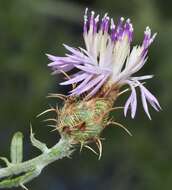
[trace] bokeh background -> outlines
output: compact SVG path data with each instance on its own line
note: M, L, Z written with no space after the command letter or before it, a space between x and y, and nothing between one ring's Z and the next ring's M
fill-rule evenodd
M64 159L56 162L45 169L40 177L28 184L28 188L34 190L150 190L172 190L172 128L171 124L172 106L172 89L171 87L172 79L172 14L171 9L172 5L170 0L89 0L1 0L0 3L0 156L9 156L10 141L13 133L19 130L24 133L24 160L31 158L41 153L30 145L29 136L29 123L31 122L37 138L45 142L50 146L56 143L59 138L57 132L50 132L51 128L46 126L42 121L45 117L37 119L35 116L39 113L48 108L50 104L54 105L59 102L47 99L46 95L51 92L60 92L67 93L67 87L59 87L58 82L62 80L62 76L52 76L47 66L48 61L44 53L62 55L66 52L61 44L65 43L75 47L83 45L82 32L83 13L86 6L101 14L108 12L116 21L121 16L127 17L131 18L135 29L135 36L133 44L141 43L145 27L149 25L158 35L149 52L149 59L147 63L139 74L155 74L155 77L146 84L158 98L163 108L163 112L157 113L151 109L152 122L145 115L140 104L136 117L133 121L130 117L124 118L123 114L120 110L112 116L129 128L133 134L133 138L128 136L120 129L116 128L108 128L103 134L106 140L103 143L103 154L102 158L99 162L97 158L92 152L85 150L81 153L75 152L72 159ZM122 100L118 101L118 105L122 105L124 101L127 98L125 94Z

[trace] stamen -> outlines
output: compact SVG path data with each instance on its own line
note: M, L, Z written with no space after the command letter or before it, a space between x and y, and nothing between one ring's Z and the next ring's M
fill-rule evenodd
M129 18L125 21L128 23L132 22L131 21Z
M96 23L100 21L99 20L100 15L97 15L95 19L95 21Z
M88 29L87 27L88 19L87 12L88 14L88 8L86 8L85 11L84 17L84 21L83 32L86 33L87 33Z
M121 17L119 21L119 23L117 27L116 36L117 40L120 40L123 34L124 28L123 30L123 25L124 17Z
M109 22L110 18L108 17L106 17L104 28L104 32L108 32L109 26Z
M115 26L114 21L111 17L111 27L110 25L111 30L115 30Z
M106 23L107 21L107 17L108 13L106 13L102 19L101 25L101 29L103 33L104 32Z
M95 33L97 33L97 27L99 20L99 16L98 14L94 20L94 24L93 31Z

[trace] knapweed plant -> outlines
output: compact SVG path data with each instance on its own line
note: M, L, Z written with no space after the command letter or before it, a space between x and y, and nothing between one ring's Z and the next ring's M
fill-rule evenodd
M65 81L59 84L64 85L72 85L72 89L68 95L56 94L49 94L50 97L60 98L63 102L63 106L60 108L57 107L48 109L39 115L42 115L48 112L54 112L56 116L47 120L55 122L54 129L58 131L61 137L58 143L51 148L49 148L43 143L36 139L31 129L30 137L32 145L41 150L42 154L35 158L26 161L22 161L23 153L22 133L18 132L13 136L11 144L11 161L4 157L0 159L6 162L6 167L0 169L0 188L7 188L21 186L26 189L25 184L39 175L44 167L53 162L59 159L70 156L79 145L81 150L85 147L96 153L90 146L91 143L96 143L99 151L98 155L100 160L102 153L101 133L104 129L111 125L119 126L131 135L131 133L121 124L109 118L109 113L119 109L123 109L125 117L130 110L132 119L135 117L137 108L137 98L136 87L140 91L143 108L150 120L151 118L148 108L148 102L158 112L161 108L157 99L145 86L145 80L152 78L152 75L134 76L142 68L146 62L149 47L154 40L156 34L152 35L149 27L146 27L144 34L143 42L139 45L131 47L133 39L133 27L129 19L120 18L116 26L113 20L106 14L101 18L92 11L90 14L86 8L84 17L83 36L85 44L85 48L74 48L67 45L64 45L68 52L64 57L62 57L46 54L51 62L47 65L52 69L54 75L62 73L65 77ZM120 107L115 106L118 98L128 90L130 94L124 106Z

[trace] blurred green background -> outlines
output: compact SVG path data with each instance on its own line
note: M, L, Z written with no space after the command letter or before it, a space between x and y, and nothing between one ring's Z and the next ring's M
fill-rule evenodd
M103 134L106 139L103 143L103 154L102 158L99 162L96 156L92 152L85 150L81 153L75 152L72 159L63 159L51 165L43 171L42 175L29 184L28 188L32 190L147 190L172 190L172 128L171 124L172 104L172 90L171 86L172 78L172 14L171 9L172 5L170 0L99 0L10 0L1 0L0 3L0 156L9 156L9 147L11 138L14 132L19 130L23 132L25 136L24 150L25 154L24 158L28 159L40 153L30 145L29 138L29 123L31 122L37 137L51 146L59 139L57 132L50 132L51 128L47 127L42 121L45 117L39 119L35 118L37 114L48 108L49 104L55 105L57 102L45 98L48 93L53 92L67 92L67 87L61 87L57 84L63 77L51 76L50 71L47 67L48 61L44 53L49 53L58 55L62 55L66 52L62 46L63 43L76 47L83 45L82 32L83 13L86 6L102 14L106 12L116 20L121 16L132 18L135 30L134 44L141 43L145 27L149 25L158 35L149 52L149 59L147 63L140 73L143 74L153 74L156 76L146 84L152 92L157 96L162 106L163 112L157 113L151 109L152 122L146 117L140 104L137 114L136 119L124 118L122 111L115 113L114 117L130 129L133 133L133 137L127 136L121 129L115 128L109 128ZM124 99L119 100L117 104L121 105L128 96L124 95Z

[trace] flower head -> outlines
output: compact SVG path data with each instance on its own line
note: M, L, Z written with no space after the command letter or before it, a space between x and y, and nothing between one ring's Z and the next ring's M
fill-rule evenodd
M152 35L149 27L146 27L142 44L131 48L131 43L133 39L133 26L130 19L125 20L122 16L116 25L114 24L114 20L107 15L106 13L102 19L92 11L89 15L88 13L88 9L86 9L84 17L83 35L86 48L79 48L77 49L64 44L64 47L70 52L64 56L66 57L59 57L48 54L48 57L51 61L48 66L52 69L54 74L58 73L71 71L73 68L77 68L78 72L70 76L70 78L64 82L60 83L62 85L78 84L74 89L70 91L70 96L79 96L84 93L86 93L88 98L95 96L102 88L103 86L107 85L111 87L116 85L119 88L127 84L131 90L131 94L125 104L124 111L124 115L126 115L130 107L131 110L131 117L134 118L136 113L137 105L137 100L136 87L139 87L141 93L141 97L144 110L150 119L151 119L148 109L147 101L158 112L161 108L158 101L152 93L145 88L142 81L152 78L152 75L138 76L136 77L132 76L143 67L147 60L148 49L154 40L156 34Z

